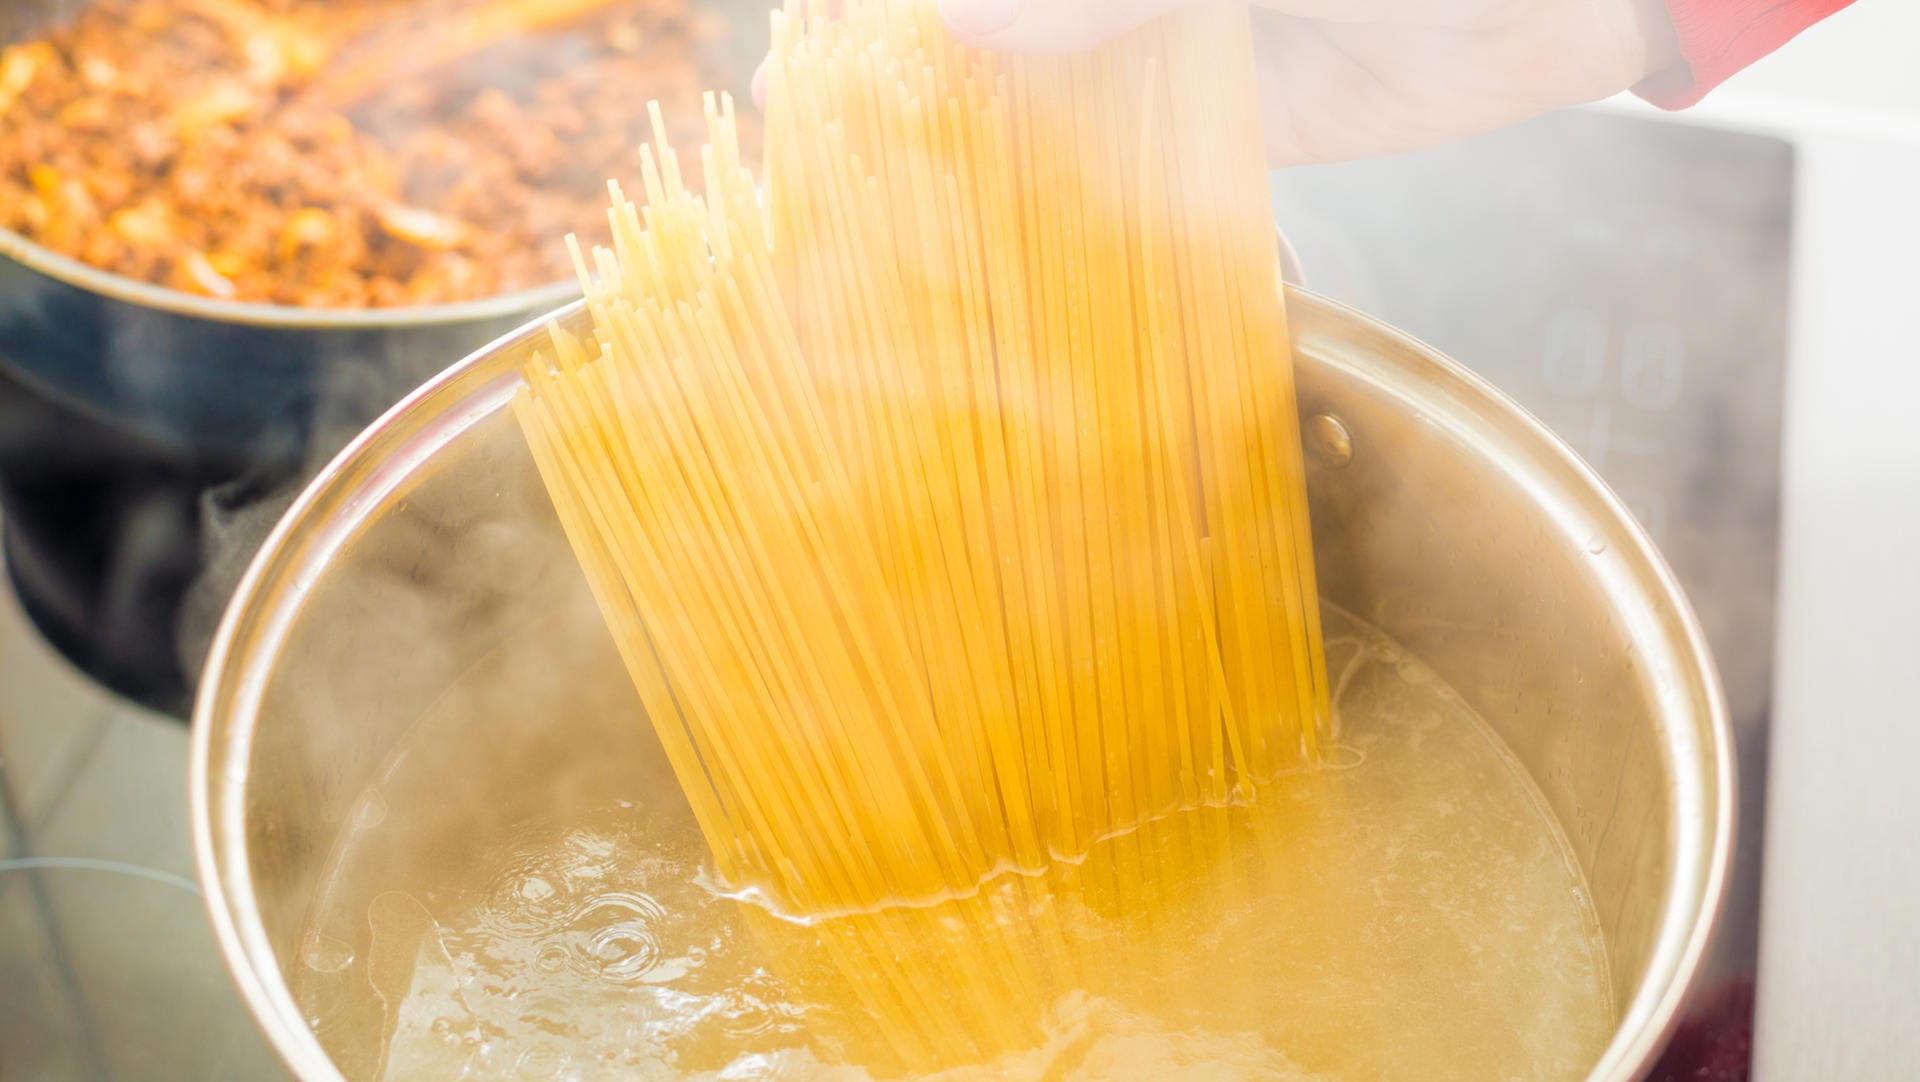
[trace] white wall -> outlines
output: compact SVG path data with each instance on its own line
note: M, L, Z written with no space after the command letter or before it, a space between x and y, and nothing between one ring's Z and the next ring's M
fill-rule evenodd
M1786 108L1848 111L1920 130L1920 0L1857 0L1853 5L1810 29L1783 48L1727 82L1708 101L1714 105L1729 105L1747 109Z

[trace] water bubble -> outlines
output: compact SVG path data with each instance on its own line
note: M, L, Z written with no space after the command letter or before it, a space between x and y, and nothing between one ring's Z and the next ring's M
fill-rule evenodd
M569 907L563 872L549 856L533 855L511 861L498 872L488 893L482 920L485 926L507 936L536 936L556 930L563 925Z
M541 948L534 961L536 968L547 973L557 973L567 967L568 952L565 946L558 943L549 943Z
M776 1022L764 1003L757 998L749 995L742 995L731 1001L719 1015L723 1032L730 1038L741 1041L771 1030Z
M715 1004L713 1019L728 1040L742 1044L764 1034L799 1032L802 1028L800 1017L803 1010L790 1001L781 982L763 968L746 977L720 1001Z
M570 1063L570 1056L556 1046L543 1042L526 1048L515 1060L512 1077L524 1079L549 1079L559 1077L565 1072Z
M646 977L660 961L662 952L653 927L666 917L664 909L651 896L634 892L612 892L596 898L579 910L568 922L569 931L573 933L577 959L584 969L614 983L636 983Z

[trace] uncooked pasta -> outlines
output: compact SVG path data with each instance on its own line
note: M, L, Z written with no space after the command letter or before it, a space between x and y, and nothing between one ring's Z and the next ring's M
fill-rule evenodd
M928 0L856 0L834 21L775 13L763 177L744 169L732 101L708 97L700 190L690 190L656 109L656 142L642 151L638 199L613 186L612 247L574 252L594 327L584 340L555 327L515 405L566 531L726 883L787 914L814 917L961 896L1008 869L1033 873L1179 810L1257 804L1268 780L1314 761L1330 725L1290 353L1244 8L1201 8L1156 21L1090 54L1022 58L972 50L947 37Z

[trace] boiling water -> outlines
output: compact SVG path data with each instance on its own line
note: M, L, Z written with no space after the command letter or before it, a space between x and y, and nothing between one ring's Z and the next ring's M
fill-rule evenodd
M705 888L698 834L624 682L578 676L621 672L616 659L590 651L561 667L544 651L503 651L471 672L428 714L366 795L320 891L293 986L321 1041L350 1079L500 1078L1519 1079L1583 1078L1615 1022L1603 947L1583 880L1538 793L1490 731L1430 671L1366 626L1334 612L1327 627L1342 745L1334 766L1286 779L1262 807L1185 812L1099 846L1084 860L1035 879L1004 875L967 900L798 926Z

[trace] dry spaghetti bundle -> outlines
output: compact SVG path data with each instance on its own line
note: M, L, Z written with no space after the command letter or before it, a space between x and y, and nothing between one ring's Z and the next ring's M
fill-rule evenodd
M577 255L595 330L583 341L557 328L515 405L568 535L725 879L796 913L822 914L967 893L1000 868L1035 869L1178 809L1256 801L1262 781L1313 758L1328 721L1295 406L1244 9L1199 10L1159 21L1089 55L1024 59L971 51L946 38L928 0L854 0L841 20L808 22L775 13L764 187L741 165L731 102L709 98L701 192L684 186L676 150L662 140L642 153L643 200L614 191L614 247Z

